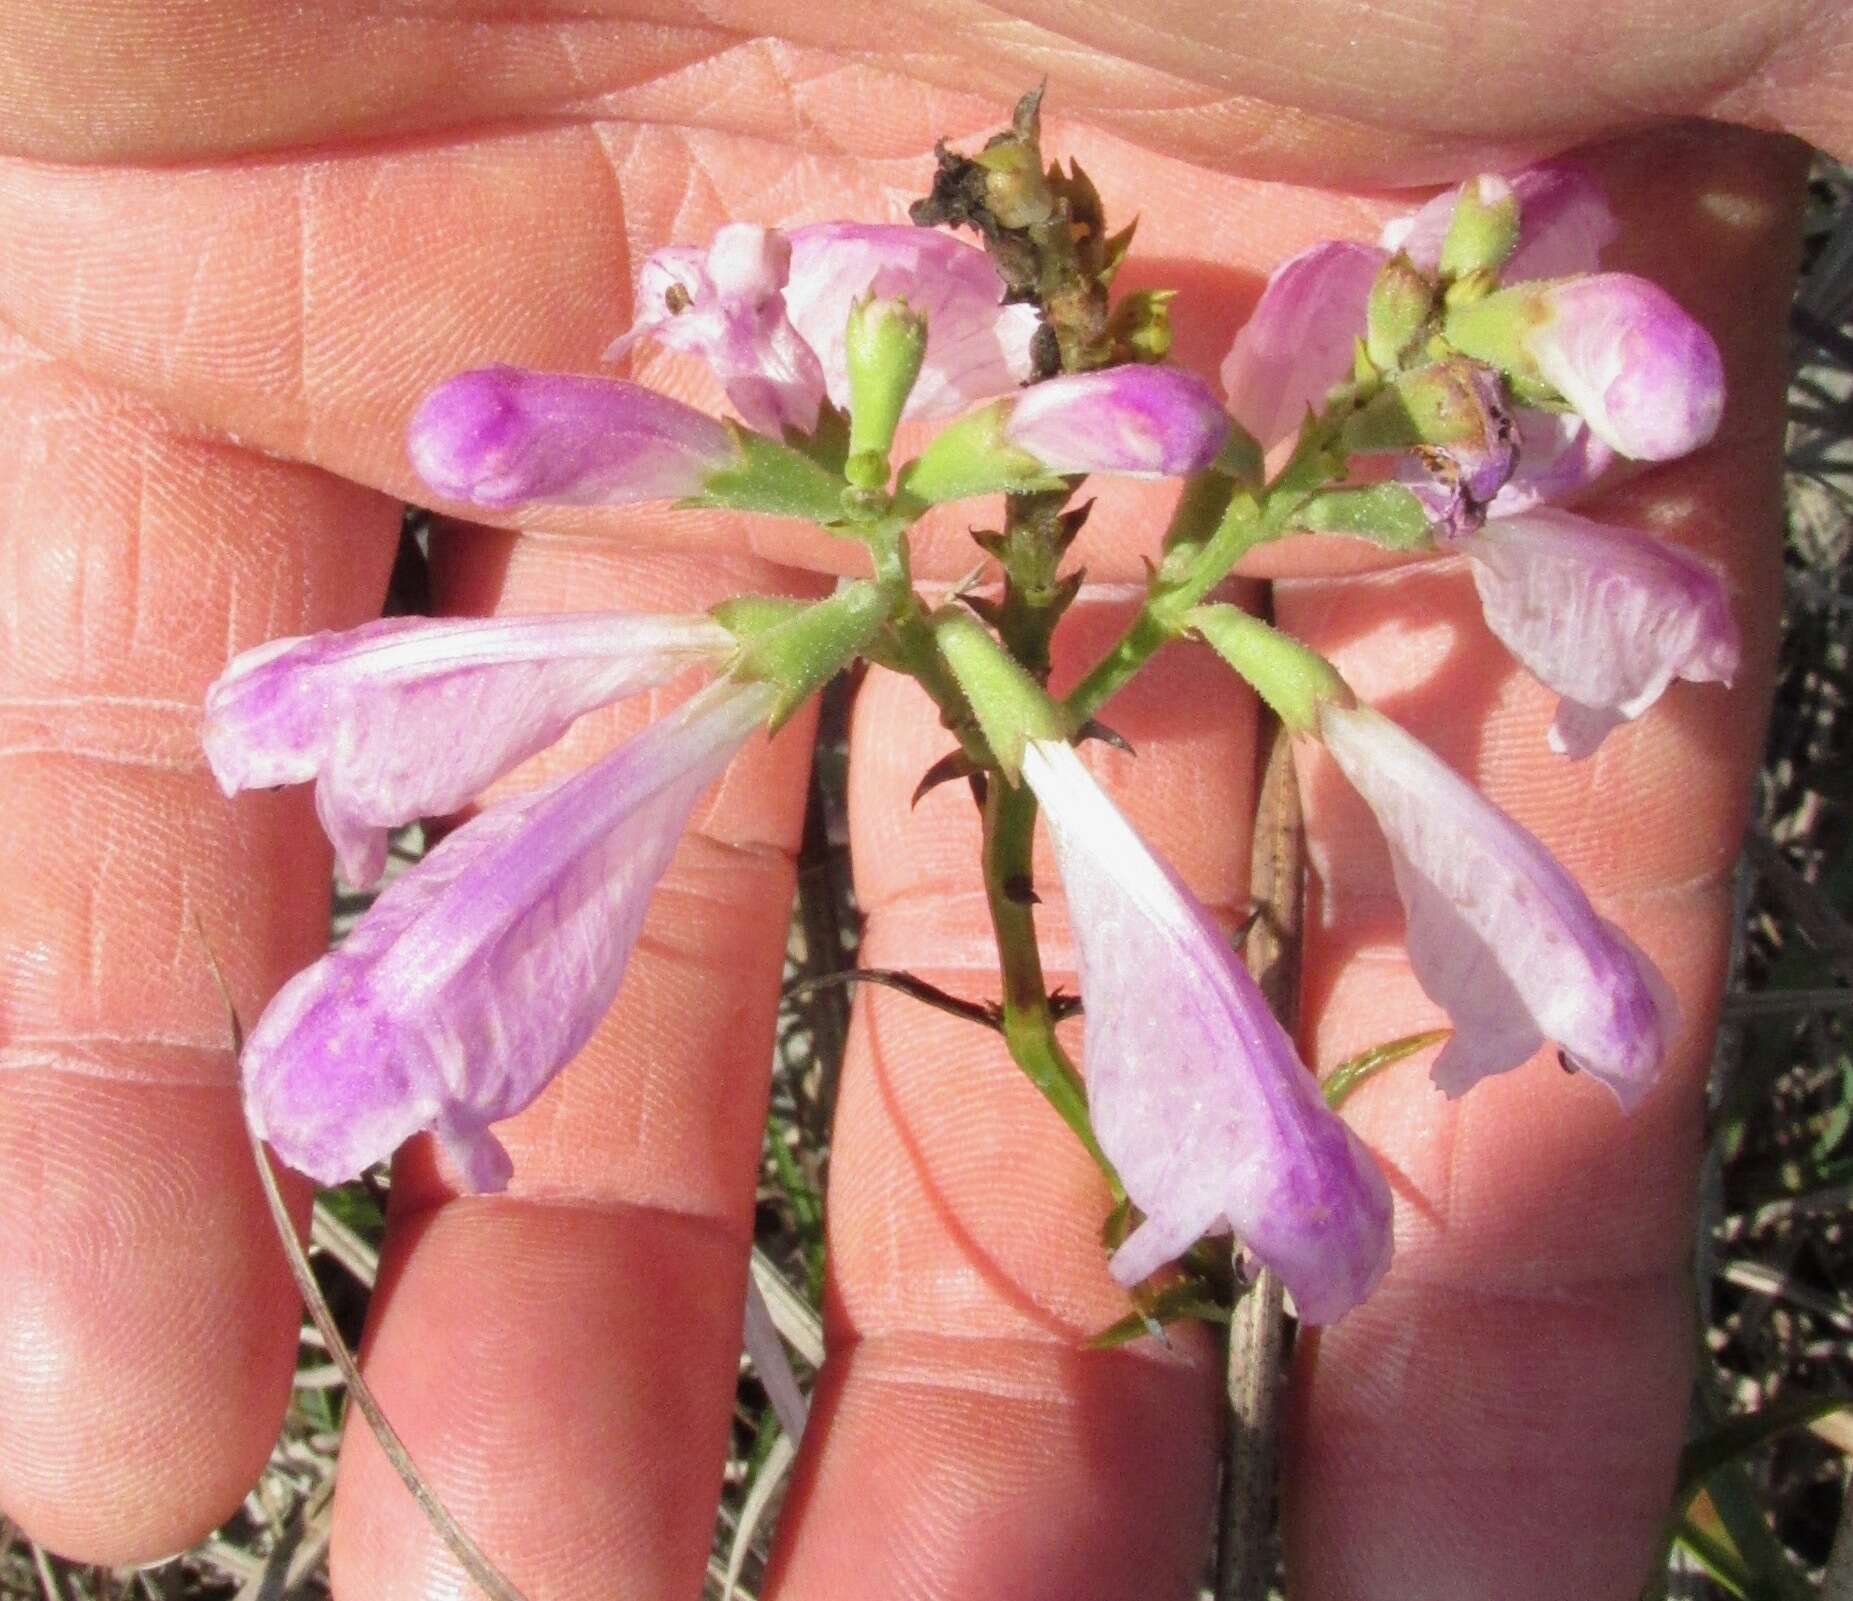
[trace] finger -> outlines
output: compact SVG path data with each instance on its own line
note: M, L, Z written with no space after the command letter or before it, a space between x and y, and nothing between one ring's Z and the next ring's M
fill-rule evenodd
M150 1558L191 1543L237 1506L269 1454L290 1383L298 1309L245 1146L225 1011L208 963L208 944L246 1015L326 941L329 869L305 796L259 796L228 805L209 779L198 742L200 695L231 653L271 637L376 616L396 538L399 507L304 468L259 458L83 380L8 336L0 353L0 384L10 422L0 454L0 790L7 798L0 832L0 1340L0 1505L39 1541L72 1556L112 1562Z
M496 1130L514 1157L514 1181L505 1196L457 1196L424 1149L410 1148L396 1165L388 1234L364 1352L368 1379L437 1494L509 1578L529 1596L605 1596L619 1573L626 1591L644 1596L695 1594L703 1579L735 1391L744 1293L777 998L812 727L799 715L772 741L752 745L710 793L653 900L612 1016L532 1107ZM762 563L632 555L582 542L452 529L435 542L439 607L464 614L617 607L676 613L706 606L736 592L791 591L792 577ZM355 1426L343 1447L332 1554L338 1593L372 1599L450 1593L465 1582L363 1427ZM515 788L582 763L661 713L688 684L580 720L562 742L508 781Z
M948 124L930 100L905 138L872 160L727 135L617 123L474 132L443 142L370 147L297 162L102 171L0 161L0 219L17 268L0 280L0 311L70 359L239 437L415 500L425 494L404 459L404 427L422 394L453 371L493 361L590 372L630 316L629 282L646 250L668 242L702 242L724 221L790 222L848 215L897 222L930 179L934 131L983 133L1004 108ZM1080 159L1120 217L1140 211L1139 246L1122 286L1182 289L1172 309L1179 360L1211 375L1274 261L1321 236L1369 234L1388 206L1214 176L1068 122L1051 121L1048 148ZM794 521L704 513L640 520L621 511L556 509L539 519L550 531L602 531L686 550L741 551L828 571L864 571L861 549ZM1136 578L1169 509L1169 491L1120 480L1094 486L1102 505L1073 554L1097 578ZM928 520L916 539L917 571L951 580L973 563L968 527L996 523L996 507L981 501L953 505ZM646 355L633 375L714 409L719 389L690 359ZM750 76L727 79L717 63L715 93L752 93Z
M1782 417L1784 279L1767 264L1789 259L1796 153L1760 141L1710 136L1662 146L1651 168L1623 158L1610 172L1624 214L1653 218L1654 267L1724 342L1733 399L1718 445L1599 501L1590 514L1663 534L1728 564L1746 637L1746 665L1734 690L1683 685L1581 764L1554 757L1543 741L1555 700L1509 661L1482 625L1470 578L1454 563L1377 577L1279 586L1277 605L1288 626L1332 655L1362 697L1395 715L1552 846L1596 902L1652 955L1679 994L1685 1022L1652 1098L1630 1118L1598 1084L1567 1080L1550 1055L1447 1103L1413 1063L1363 1087L1346 1114L1383 1157L1397 1195L1397 1261L1374 1299L1304 1349L1288 1492L1289 1564L1307 1597L1634 1596L1668 1507L1694 1352L1689 1268L1703 1089L1728 943L1729 882L1767 703L1780 565L1774 478ZM1331 867L1306 951L1307 1006L1320 1065L1439 1020L1410 975L1387 860L1367 814L1323 763L1305 776L1310 836Z
M1124 1597L1186 1594L1200 1565L1214 1471L1218 1395L1208 1341L1183 1324L1169 1349L1147 1340L1117 1351L1089 1350L1088 1338L1124 1316L1127 1298L1108 1279L1098 1232L1109 1208L1103 1184L1071 1134L1010 1061L994 1034L884 991L859 995L833 1132L826 1318L829 1350L782 1529L772 1595L900 1594L980 1600L1037 1594ZM912 787L949 741L912 685L877 672L865 682L856 708L851 751L851 818L866 966L904 968L962 996L996 996L996 961L977 873L979 835L972 802L961 786L942 786L910 811ZM1210 904L1232 921L1244 899L1253 758L1253 714L1206 652L1169 654L1113 705L1113 723L1139 750L1136 760L1092 744L1088 754L1136 822ZM1089 600L1085 593L1061 636L1066 672L1098 651L1128 616L1131 596ZM1035 882L1049 982L1073 984L1071 948L1051 861L1039 854Z
M1009 10L927 0L890 9L890 39L860 40L854 65L822 54L845 44L838 17L758 0L706 5L699 14L631 3L513 12L478 6L347 8L341 16L237 0L115 6L106 24L93 8L64 1L11 7L0 66L0 139L46 159L151 163L427 132L469 123L587 114L681 122L761 137L904 127L911 112L881 85L882 69L940 85L948 100L969 104L975 90L1006 104L1047 74L1052 103L1171 155L1261 175L1377 184L1441 176L1463 160L1508 165L1516 151L1565 144L1660 117L1715 113L1781 126L1828 145L1848 134L1846 107L1833 88L1846 59L1843 30L1787 7L1745 8L1704 0L1675 18L1652 7L1604 13L1598 50L1587 11L1525 0L1477 28L1441 28L1414 4L1230 7L1171 0L1134 29L1118 14L1055 0ZM715 82L744 65L755 81L752 95L716 93Z

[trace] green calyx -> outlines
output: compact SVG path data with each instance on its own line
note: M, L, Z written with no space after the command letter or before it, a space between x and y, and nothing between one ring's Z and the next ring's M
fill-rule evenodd
M1471 443L1485 436L1486 408L1467 363L1455 359L1431 362L1402 374L1384 386L1343 424L1342 442L1347 451L1362 454L1406 451L1419 446L1445 446Z
M1163 361L1170 352L1173 340L1168 307L1178 294L1174 289L1139 290L1122 298L1115 306L1110 316L1107 330L1116 358L1125 361L1152 363Z
M1450 306L1442 326L1443 337L1454 350L1500 370L1517 386L1522 399L1526 387L1537 388L1543 383L1527 347L1532 334L1549 318L1543 293L1549 286L1548 281L1518 285L1463 304Z
M976 618L960 610L948 610L935 619L934 630L938 650L971 708L1002 773L1013 786L1017 782L1025 746L1029 741L1066 740L1067 726L1061 710L1036 680L1016 662Z
M1292 733L1317 734L1320 707L1332 701L1349 707L1356 699L1337 671L1320 653L1232 605L1212 605L1194 608L1184 619L1268 704Z
M919 376L927 346L928 329L925 317L911 309L904 299L881 299L871 294L854 302L849 313L845 343L850 419L848 476L861 489L876 489L886 484L888 454L906 403Z
M1520 208L1516 195L1504 180L1491 175L1474 178L1463 185L1440 252L1439 266L1444 278L1459 279L1478 273L1496 274L1506 263L1519 241Z
M683 503L799 518L827 527L842 523L845 481L805 454L728 421L739 455L739 462L710 475L704 480L703 493Z
M898 484L902 494L924 503L934 504L998 492L1025 493L1064 488L1064 480L1048 471L1037 458L1009 443L1003 432L1014 402L1005 400L972 412L941 431L918 458L903 467Z
M1334 489L1310 497L1295 508L1291 526L1302 531L1364 539L1389 550L1410 551L1428 548L1433 543L1429 512L1410 489L1394 482L1366 486Z
M780 690L769 722L775 732L806 699L861 653L888 620L894 605L891 591L876 583L864 580L846 584L826 600L810 604L755 596L738 597L712 609L710 614L742 642L729 668L735 678L772 683Z
M1424 336L1435 304L1435 286L1416 268L1408 256L1399 252L1383 265L1373 282L1367 301L1366 354L1377 369L1388 371L1398 369Z

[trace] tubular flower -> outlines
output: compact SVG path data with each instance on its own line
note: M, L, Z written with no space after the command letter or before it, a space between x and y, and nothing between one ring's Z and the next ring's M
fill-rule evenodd
M421 1130L436 1133L474 1190L500 1190L512 1172L509 1157L487 1126L526 1107L588 1038L616 994L646 908L699 796L767 717L777 694L771 685L721 681L592 766L554 785L481 813L385 891L343 944L294 978L273 1000L247 1042L243 1063L245 1108L250 1126L292 1166L325 1184L347 1180Z
M1597 915L1573 879L1539 842L1394 722L1365 706L1347 707L1330 700L1319 711L1320 734L1335 761L1367 803L1388 840L1397 888L1405 910L1410 960L1421 988L1449 1014L1455 1032L1433 1066L1434 1081L1454 1097L1482 1078L1522 1064L1548 1040L1557 1043L1568 1064L1588 1071L1608 1086L1626 1111L1637 1105L1652 1085L1677 1026L1677 1004L1655 967L1621 931Z
M1030 741L1021 770L1045 811L1075 931L1084 998L1089 1106L1097 1137L1146 1219L1114 1254L1110 1270L1123 1285L1139 1282L1207 1233L1231 1227L1256 1257L1279 1273L1307 1322L1330 1323L1367 1297L1387 1267L1391 1252L1391 1199L1370 1153L1330 1109L1220 928L1113 806L1066 743Z
M786 428L810 432L825 397L841 409L849 403L845 335L851 304L866 294L903 299L928 321L928 352L904 415L937 419L1013 389L1030 375L1029 344L1038 320L1032 307L1002 305L1003 287L984 252L946 235L909 227L831 222L780 232L739 224L720 229L707 252L680 246L654 252L639 274L633 327L605 353L614 360L646 337L707 361L748 425L777 437Z
M1206 383L1180 368L1132 364L1053 378L1028 388L1012 407L1002 430L1004 441L1035 458L1047 470L1056 474L1103 473L1152 478L1186 475L1211 465L1229 434L1229 418Z
M1642 714L1674 680L1731 683L1740 660L1741 644L1723 581L1711 565L1651 535L1594 522L1559 510L1541 509L1488 524L1478 536L1464 543L1489 628L1535 676L1563 697L1549 737L1553 750L1578 759L1593 752L1610 729Z
M708 618L611 613L566 614L479 619L386 619L340 633L275 640L237 656L207 693L203 740L209 763L224 793L314 780L318 815L337 852L342 876L358 888L374 883L385 865L387 831L416 818L452 812L523 760L551 744L583 713L664 682L694 662L718 663L734 648L733 636Z
M709 416L647 388L626 382L497 366L457 374L432 391L417 410L408 429L407 450L420 478L446 498L499 509L536 500L576 506L678 499L700 493L708 476L736 464L739 454L726 428Z

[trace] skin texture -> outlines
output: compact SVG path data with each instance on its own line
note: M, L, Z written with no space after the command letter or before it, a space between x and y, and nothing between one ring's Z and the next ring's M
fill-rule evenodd
M204 928L248 1016L322 941L327 859L302 792L220 800L194 745L199 694L236 649L376 614L408 474L402 426L430 383L488 360L588 371L625 320L640 254L733 220L896 219L925 182L932 139L985 133L1028 79L1050 73L1049 149L1079 157L1117 210L1144 216L1131 285L1176 285L1181 360L1211 374L1272 262L1324 235L1362 236L1421 196L1382 193L1585 142L1625 221L1616 262L1661 280L1724 345L1733 396L1722 442L1600 496L1591 514L1661 530L1729 566L1746 632L1746 669L1734 691L1686 686L1576 767L1545 750L1551 697L1514 668L1480 625L1466 572L1445 564L1366 574L1325 552L1272 552L1279 615L1553 845L1680 989L1688 1024L1663 1085L1634 1119L1544 1058L1450 1106L1410 1065L1361 1090L1347 1114L1383 1159L1398 1201L1397 1265L1369 1306L1300 1350L1287 1477L1288 1556L1300 1598L1631 1596L1670 1484L1690 1352L1686 1271L1702 1077L1722 969L1730 866L1774 653L1782 329L1804 152L1786 138L1668 119L1719 116L1853 146L1844 5L1427 4L1025 5L909 0L858 58L835 55L831 13L763 4L281 6L246 0L7 0L0 36L0 379L12 424L0 439L0 1205L0 1505L37 1539L80 1558L145 1559L191 1542L234 1507L268 1452L286 1394L297 1315L245 1162L222 1015L193 929ZM803 795L804 720L721 782L663 887L613 1018L572 1069L506 1133L518 1170L508 1197L458 1200L427 1150L404 1155L366 1358L381 1397L441 1495L529 1595L690 1595L699 1583L731 1398L766 1060ZM832 1158L830 1347L769 1592L785 1598L1182 1595L1194 1571L1213 1480L1215 1376L1200 1344L1089 1355L1081 1342L1121 1310L1093 1237L1104 1201L1073 1144L983 1034L883 993L859 999ZM698 606L749 587L813 594L858 554L795 526L639 509L526 519L529 538L462 524L435 544L443 610ZM989 955L969 805L949 787L909 813L906 796L946 742L912 687L872 673L854 718L851 813L870 961L982 995ZM1231 919L1244 907L1254 710L1205 652L1175 647L1108 714L1141 754L1090 751L1140 828ZM1307 949L1307 1054L1320 1065L1435 1018L1408 976L1382 847L1327 765L1307 759L1309 824L1335 875ZM364 1431L345 1446L333 1554L342 1595L396 1600L464 1592ZM1078 552L1096 583L1063 641L1068 673L1109 637L1166 497L1110 485ZM588 759L682 688L586 721L511 784ZM967 507L921 541L919 570L949 581L971 566ZM632 375L707 403L714 393L684 366L645 357ZM1070 960L1045 860L1049 969Z

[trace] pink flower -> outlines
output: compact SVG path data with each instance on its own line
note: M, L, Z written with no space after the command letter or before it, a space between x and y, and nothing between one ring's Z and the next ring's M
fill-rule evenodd
M1542 509L1488 523L1478 536L1463 542L1490 629L1535 676L1563 697L1549 738L1554 751L1580 758L1591 753L1611 728L1642 715L1675 679L1730 684L1739 664L1741 645L1723 580L1711 565L1651 535L1597 523L1560 510Z
M639 275L633 327L606 352L613 360L646 336L707 361L748 425L777 437L786 428L810 432L825 397L841 409L849 402L844 337L851 303L866 294L902 299L929 320L927 356L904 415L931 418L953 415L975 401L1009 392L1030 375L1028 348L1038 320L1033 307L1002 305L1003 287L984 252L946 235L907 226L831 222L780 233L739 223L720 229L707 252L674 246L652 254Z
M709 475L739 464L739 452L725 428L714 419L652 390L625 382L496 366L458 374L429 392L408 426L407 451L420 477L442 497L497 509L539 499L559 504L594 505L674 499L700 494Z
M1626 457L1652 461L1674 459L1710 441L1724 412L1724 379L1721 357L1713 338L1656 285L1633 275L1610 273L1548 284L1527 296L1531 319L1521 343L1542 377L1565 397L1600 440Z
M1122 1285L1138 1283L1207 1233L1231 1227L1254 1255L1281 1275L1305 1322L1330 1323L1368 1296L1390 1262L1392 1200L1370 1154L1330 1109L1220 928L1117 811L1066 743L1030 741L1021 770L1045 811L1079 949L1089 1107L1097 1137L1145 1219L1114 1255L1110 1269Z
M617 612L474 619L388 619L341 632L271 641L237 657L207 692L203 740L210 765L225 794L314 780L318 815L336 850L343 877L357 888L372 884L384 869L387 830L417 818L453 812L527 757L549 746L583 713L662 683L693 663L720 663L735 645L732 635L706 617L662 617Z
M1433 1066L1434 1082L1454 1097L1480 1079L1526 1062L1546 1040L1556 1042L1568 1062L1600 1079L1630 1111L1647 1094L1677 1027L1677 1004L1655 967L1621 931L1597 915L1576 883L1541 844L1399 726L1370 708L1327 702L1320 710L1320 731L1327 749L1375 815L1389 843L1396 884L1406 913L1408 950L1415 974L1424 991L1447 1011L1455 1032Z
M525 1108L589 1037L615 996L648 903L697 799L769 714L777 693L770 685L722 681L583 772L478 815L385 891L343 944L294 978L275 997L247 1041L242 1067L247 1121L288 1163L324 1184L348 1179L419 1131L435 1132L475 1191L504 1188L512 1165L488 1126Z
M1011 409L1002 431L1004 441L1034 457L1048 471L1059 474L1104 473L1153 478L1185 475L1208 466L1215 459L1230 430L1229 418L1206 383L1180 368L1134 364L1052 378L1027 388Z

